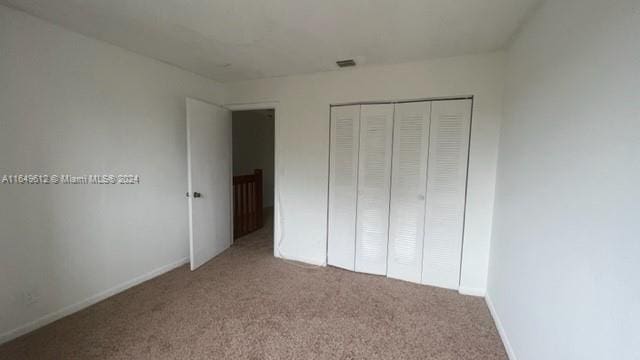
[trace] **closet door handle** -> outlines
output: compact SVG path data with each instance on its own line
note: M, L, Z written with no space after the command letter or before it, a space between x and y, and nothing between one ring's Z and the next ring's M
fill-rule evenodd
M419 200L424 201L425 199L425 195L423 194L419 194L418 197Z

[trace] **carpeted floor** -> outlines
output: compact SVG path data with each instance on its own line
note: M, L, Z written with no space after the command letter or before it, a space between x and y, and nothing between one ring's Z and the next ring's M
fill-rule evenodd
M195 272L191 272L184 266L140 285L13 341L0 346L0 359L457 359L508 359L483 299L463 296L451 291L331 268L319 268L273 258L271 227L265 228L236 241L234 246Z

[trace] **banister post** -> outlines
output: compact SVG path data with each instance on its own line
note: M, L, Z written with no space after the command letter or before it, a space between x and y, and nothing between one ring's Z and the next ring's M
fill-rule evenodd
M259 229L263 226L263 182L262 169L254 169L254 173L256 181L256 197L257 223Z

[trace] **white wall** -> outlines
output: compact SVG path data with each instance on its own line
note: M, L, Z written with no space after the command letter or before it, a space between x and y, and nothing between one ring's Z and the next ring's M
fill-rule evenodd
M212 81L65 30L0 5L0 174L140 174L141 185L0 185L0 338L0 342L76 309L126 286L183 263L188 254L185 107L185 96L223 102L223 88Z
M504 122L502 126L488 297L514 360L555 359L640 359L640 160L640 3L636 0L565 0L546 2L525 27L509 51Z
M279 191L275 200L280 202L280 221L283 235L277 240L276 253L283 257L320 265L326 262L327 193L328 187L329 121L330 104L364 101L408 99L468 95L475 95L471 146L468 195L461 285L464 291L483 294L485 290L493 206L498 134L502 108L503 74L503 53L494 53L482 55L450 58L430 61L386 66L358 68L351 70L241 82L227 84L227 98L230 103L279 102L276 117L276 174Z
M255 110L247 111L235 111L232 113L233 119L233 170L234 176L241 175L253 174L255 169L263 169L263 207L273 207L274 203L274 137L275 127L273 115L273 111Z

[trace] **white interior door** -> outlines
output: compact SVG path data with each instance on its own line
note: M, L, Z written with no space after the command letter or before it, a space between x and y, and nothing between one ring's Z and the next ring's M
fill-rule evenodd
M232 207L231 203L232 181L232 138L231 115L230 111L198 100L186 98L187 120L189 221L190 257L191 270L194 270L230 246L232 239Z
M395 104L392 171L389 234L389 247L387 276L390 277L419 283L421 281L423 248L425 203L429 138L430 110L430 101Z
M356 231L356 246L355 271L383 275L387 272L387 257L390 184L394 104L377 104L375 105L362 105L360 117L360 140Z
M331 108L331 129L329 197L327 261L329 265L340 267L353 271L355 262L355 232L356 222L357 184L359 140L360 104L351 106L337 106Z
M471 113L471 100L450 100L446 101L433 101L431 107L431 128L429 152L426 203L425 232L422 283L430 285L454 289L459 288L459 282L466 189L467 167Z

